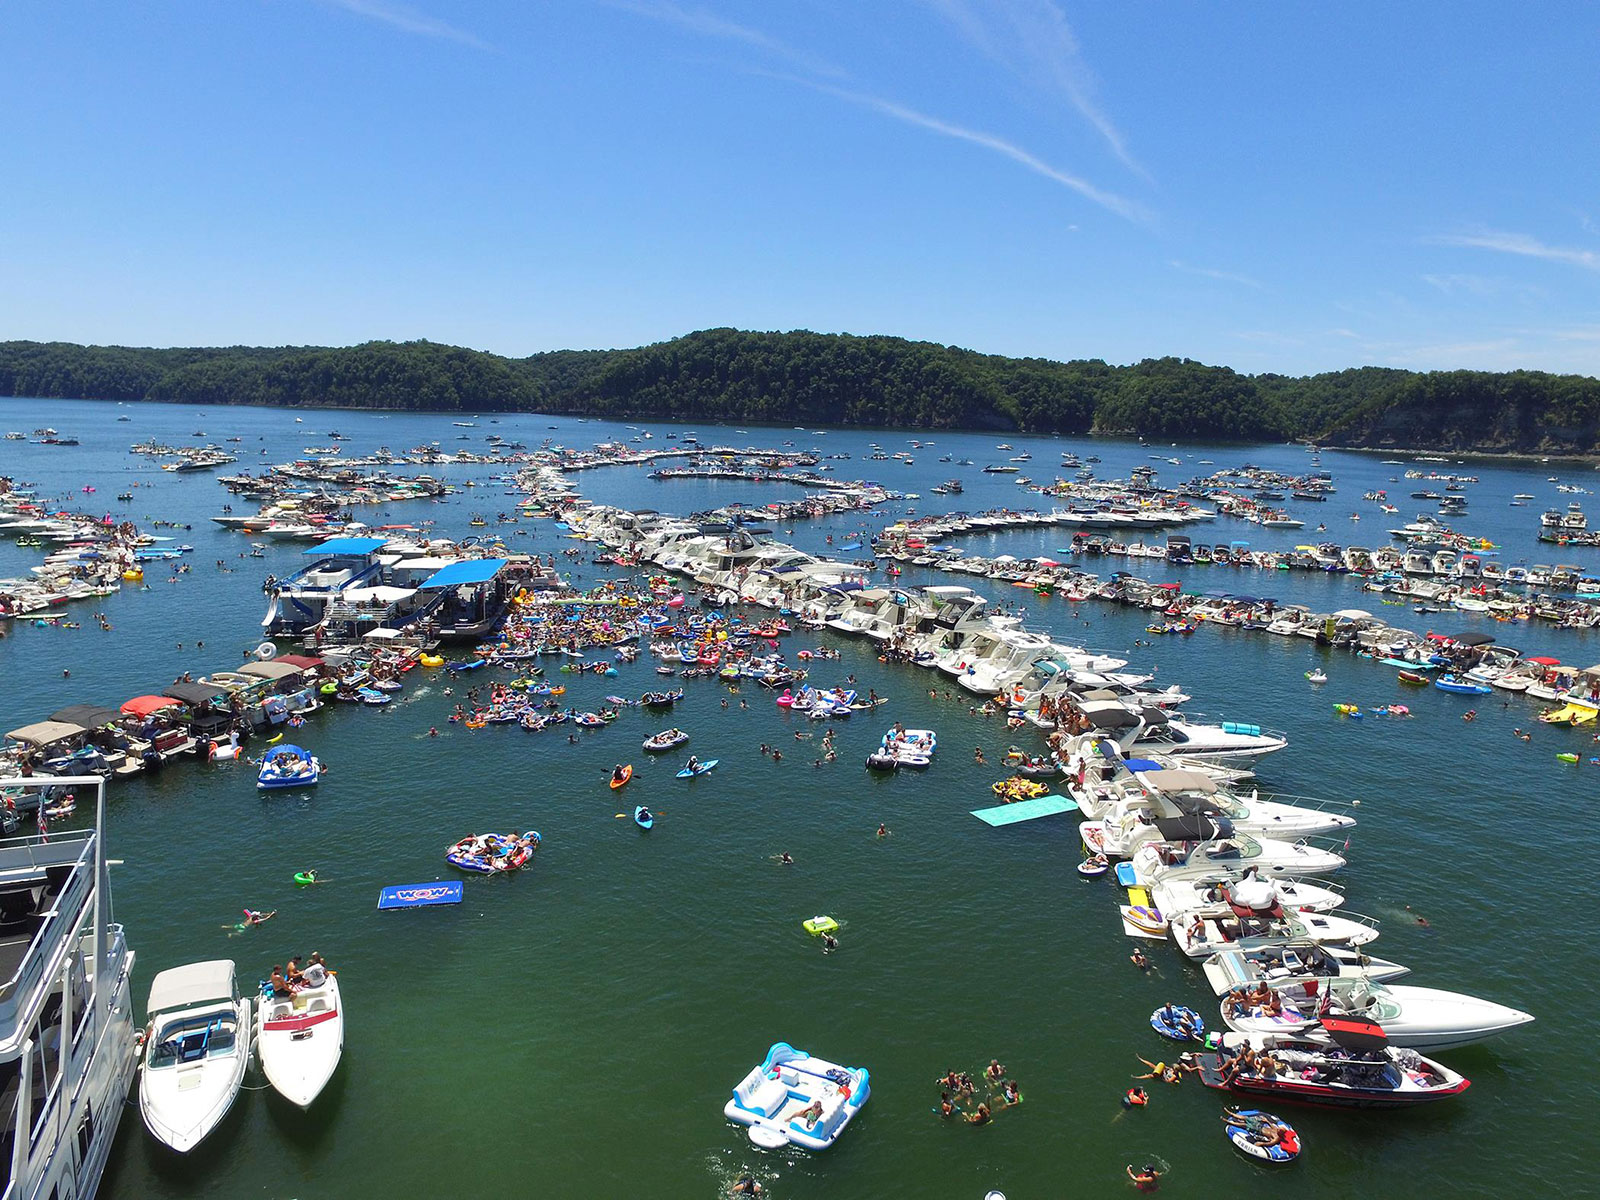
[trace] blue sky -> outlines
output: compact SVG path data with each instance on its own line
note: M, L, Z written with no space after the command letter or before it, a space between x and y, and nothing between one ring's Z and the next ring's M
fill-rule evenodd
M729 0L143 0L136 4L9 0L0 4L0 336L148 345L330 343L423 337L509 353L641 344L709 326L889 333L1002 353L1123 362L1172 353L1252 371L1302 372L1373 363L1418 368L1532 368L1600 374L1600 8L1467 3L1297 5L946 0L733 3Z

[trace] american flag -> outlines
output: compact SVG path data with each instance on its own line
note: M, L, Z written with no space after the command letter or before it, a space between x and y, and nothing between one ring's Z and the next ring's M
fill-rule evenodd
M45 793L41 792L36 815L38 833L41 841L48 842L48 823L46 813L46 802Z

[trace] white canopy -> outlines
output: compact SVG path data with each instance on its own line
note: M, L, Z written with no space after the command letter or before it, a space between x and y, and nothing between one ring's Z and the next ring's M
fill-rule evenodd
M1155 792L1198 792L1211 795L1217 791L1216 782L1210 777L1198 771L1186 769L1161 769L1139 773L1138 777L1145 786Z
M378 585L369 587L348 588L340 593L340 599L358 602L367 601L382 604L391 604L415 595L416 589Z
M157 974L151 982L147 1011L153 1013L216 1001L234 999L235 964L233 960L211 960L168 969Z

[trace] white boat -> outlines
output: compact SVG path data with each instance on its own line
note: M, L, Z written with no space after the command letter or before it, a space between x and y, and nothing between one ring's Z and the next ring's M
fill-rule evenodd
M1319 978L1371 979L1382 984L1409 974L1409 969L1397 963L1370 956L1358 949L1312 943L1289 943L1275 946L1235 947L1222 950L1205 961L1202 968L1216 995L1223 996L1236 989L1264 982L1285 982Z
M1280 1011L1274 1013L1258 1005L1249 1005L1237 991L1223 1000L1222 1019L1235 1032L1251 1034L1300 1034L1317 1028L1322 1016L1359 1019L1378 1023L1393 1045L1424 1050L1442 1050L1472 1044L1534 1020L1532 1014L1461 993L1403 985L1388 986L1367 980L1315 979L1267 984L1280 997Z
M1299 942L1312 945L1363 946L1377 939L1380 933L1374 925L1350 917L1310 913L1291 915L1240 914L1247 911L1224 905L1180 914L1167 911L1170 935L1185 956L1203 959L1228 948L1253 948Z
M1178 869L1255 867L1263 876L1313 876L1336 872L1346 864L1341 855L1305 843L1256 838L1233 831L1225 822L1214 818L1184 818L1157 822L1170 836L1166 840L1144 843L1132 857L1136 880L1144 886L1157 882L1167 873Z
M258 1002L256 1044L258 1057L266 1079L280 1095L303 1109L309 1107L329 1081L340 1061L343 1039L343 1006L336 976L328 973L322 986L304 988L291 996L281 997L270 995L270 984Z
M251 1045L251 1001L239 996L232 960L213 960L170 969L157 974L151 984L139 1106L146 1127L160 1142L181 1153L191 1150L213 1131L229 1111L240 1089Z
M0 989L0 1078L5 1079L5 1196L20 1199L92 1197L98 1187L136 1068L130 978L135 958L120 926L111 922L112 897L105 853L104 780L94 775L0 779L0 792L20 807L35 807L57 787L69 787L77 794L79 814L92 806L94 818L84 829L51 829L48 841L34 835L0 838L0 943L6 963Z
M1221 902L1236 904L1252 912L1269 912L1277 908L1287 912L1329 912L1345 904L1345 895L1332 885L1280 876L1268 881L1237 871L1202 868L1195 871L1175 870L1150 887L1151 900L1161 912L1179 914Z
M815 1057L782 1042L772 1045L766 1057L735 1088L723 1111L729 1120L748 1126L750 1141L764 1148L775 1149L789 1145L816 1150L830 1148L870 1096L869 1072L864 1068L850 1068Z

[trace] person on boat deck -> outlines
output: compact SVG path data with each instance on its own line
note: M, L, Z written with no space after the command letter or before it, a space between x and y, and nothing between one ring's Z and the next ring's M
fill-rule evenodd
M302 985L302 974L297 957L289 957L284 969L284 975L292 990L298 990Z
M326 983L328 972L324 961L320 953L313 952L307 965L301 973L302 982L304 987L311 988L319 987Z
M822 1104L820 1100L815 1100L804 1109L796 1113L794 1119L803 1121L807 1124L808 1128L815 1125L822 1115Z
M292 995L292 990L283 973L282 965L274 965L270 977L270 985L274 997L288 997Z

